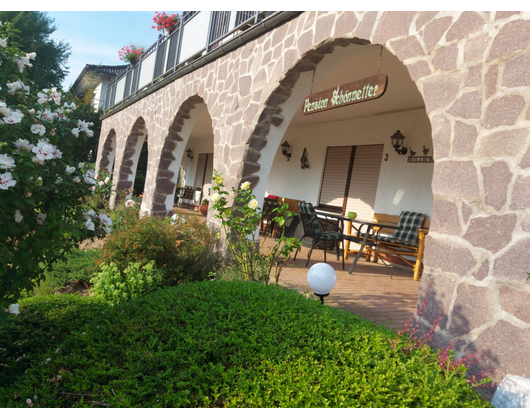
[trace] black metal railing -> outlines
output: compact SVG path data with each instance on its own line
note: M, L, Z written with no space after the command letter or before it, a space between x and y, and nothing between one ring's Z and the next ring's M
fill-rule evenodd
M226 11L217 11L211 12L208 28L206 45L190 58L184 57L181 62L180 52L182 48L183 36L186 25L197 15L204 12L193 11L191 12L183 12L183 16L171 33L164 36L160 35L157 41L144 51L135 65L128 68L109 83L105 104L105 109L107 110L137 95L138 90L157 83L184 65L191 62L200 57L206 52L212 51L219 47L225 40L239 32L247 30L253 25L258 23L273 12L243 11L234 12ZM143 61L153 53L156 53L153 73L147 86L139 86ZM124 83L123 96L116 101L117 90L122 79ZM236 13L235 18L231 24L232 13Z

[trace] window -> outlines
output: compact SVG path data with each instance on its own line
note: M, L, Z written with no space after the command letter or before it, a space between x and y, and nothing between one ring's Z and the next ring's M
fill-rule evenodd
M383 150L384 145L365 145L361 146L328 147L319 201L319 209L333 211L344 215L351 211L355 211L360 219L372 219Z

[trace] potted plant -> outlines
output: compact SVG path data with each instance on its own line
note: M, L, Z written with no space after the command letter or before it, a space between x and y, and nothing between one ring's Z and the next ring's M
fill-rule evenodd
M209 203L208 199L203 199L200 206L199 207L199 212L203 215L207 215Z
M132 45L122 47L118 54L120 59L126 63L130 63L133 67L144 51L144 47L136 47L133 43Z
M166 12L155 12L155 17L153 17L153 22L156 24L152 26L152 29L156 29L161 32L164 32L166 36L170 34L174 29L176 25L180 20L181 16L176 14L167 15Z

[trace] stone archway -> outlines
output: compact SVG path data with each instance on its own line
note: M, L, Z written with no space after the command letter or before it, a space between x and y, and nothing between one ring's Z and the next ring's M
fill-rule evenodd
M136 168L142 144L147 140L147 133L145 121L142 117L139 117L134 124L125 144L124 150L119 172L118 179L116 185L116 191L128 191L127 196L129 199L131 194L134 183ZM119 199L119 193L116 198Z
M197 105L205 103L199 95L194 95L183 102L170 126L162 147L162 151L156 177L154 194L151 214L165 216L172 214L173 203L178 175L179 166L181 161L184 149L189 133L183 133L185 126L189 129L190 121L192 117L191 113Z
M111 173L114 167L114 163L116 151L116 133L114 129L111 129L108 134L106 139L104 143L102 152L98 167L99 169L103 169Z

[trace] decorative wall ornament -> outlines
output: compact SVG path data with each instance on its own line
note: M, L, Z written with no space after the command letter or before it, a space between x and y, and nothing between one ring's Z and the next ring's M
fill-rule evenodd
M429 148L426 148L424 144L423 146L423 156L415 156L417 152L413 152L411 148L410 151L410 155L407 160L407 163L434 163L433 156L427 156L428 151L429 153Z
M287 156L287 161L290 161L291 155L291 153L289 153L291 146L286 140L285 142L281 144L282 152L282 153L286 158Z
M186 151L186 155L192 162L193 158L193 151L189 147Z
M303 154L300 160L301 162L301 169L304 169L309 168L309 164L307 154L307 150L308 149L304 148Z

